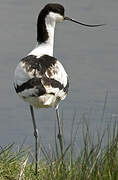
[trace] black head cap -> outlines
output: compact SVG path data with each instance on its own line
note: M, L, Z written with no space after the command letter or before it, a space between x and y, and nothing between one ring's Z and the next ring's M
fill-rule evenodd
M43 8L39 14L37 22L37 41L41 43L41 42L45 42L48 38L48 32L46 30L45 19L47 15L51 12L53 12L59 14L64 17L64 7L62 5L58 4L51 3L49 4L48 4Z
M49 3L51 4L47 4L41 11L40 14L43 14L45 16L49 14L49 12L52 12L57 13L63 16L64 16L64 7L62 5L55 3Z

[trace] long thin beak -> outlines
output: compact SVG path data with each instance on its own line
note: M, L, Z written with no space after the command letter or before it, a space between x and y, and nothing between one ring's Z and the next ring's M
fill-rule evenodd
M91 27L95 27L104 26L106 24L86 24L75 20L68 17L64 17L64 20L72 21L73 22L84 26Z

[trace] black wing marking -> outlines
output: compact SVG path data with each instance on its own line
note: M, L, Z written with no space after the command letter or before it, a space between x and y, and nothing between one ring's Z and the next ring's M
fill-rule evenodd
M30 96L40 96L46 93L46 91L44 87L41 82L41 78L35 78L37 77L33 78L29 80L21 85L19 86L18 84L15 88L16 92L19 93L23 92L25 90L31 89L35 88L34 92L35 93Z
M65 93L68 93L69 85L69 79L67 79L67 84L63 89Z
M33 55L30 55L26 57L21 60L22 63L23 61L24 65L24 66L27 72L31 72L33 70L38 70L40 73L40 75L43 75L46 71L48 69L52 66L56 64L57 61L56 58L46 55L42 56L39 58L37 58L37 57Z
M21 60L22 64L23 62L23 67L26 71L27 73L32 72L34 77L32 78L20 85L16 85L15 88L15 89L17 93L21 93L26 90L29 90L34 88L34 93L29 96L40 96L45 94L46 93L46 89L49 85L50 86L53 88L58 88L60 90L64 89L63 90L66 94L68 91L69 84L67 80L67 85L65 86L58 81L53 78L51 78L52 74L57 73L59 73L51 66L54 66L56 64L57 60L56 58L46 55L42 56L43 57L37 58L37 57L33 55L29 55ZM40 76L39 78L38 76L37 78L35 70L36 72L37 70ZM47 72L48 76L47 78L46 74ZM54 93L53 90L51 93L55 94Z

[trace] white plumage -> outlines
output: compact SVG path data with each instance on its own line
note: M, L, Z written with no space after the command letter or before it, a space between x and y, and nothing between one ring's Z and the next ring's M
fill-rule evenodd
M53 57L54 34L54 33L56 22L64 21L63 20L63 16L57 13L51 12L49 12L47 16L45 18L45 34L47 31L48 37L45 41L44 41L40 43L38 42L37 46L24 58L21 60L16 68L15 73L15 78L14 83L17 94L25 101L29 103L33 106L39 108L50 107L54 107L58 106L59 101L64 99L66 96L68 89L68 79L67 74L64 69L61 63ZM44 94L39 92L42 87L44 88ZM38 78L40 80L38 85L34 78ZM27 82L34 79L33 85L32 85ZM45 68L45 70L44 71L41 69ZM40 86L41 84L41 87L37 87ZM43 61L42 59L43 56Z
M43 74L38 69L32 68L32 64L29 59L28 66L33 70L28 71L28 68L25 62L21 60L21 61L16 68L15 73L15 87L18 94L24 101L28 102L33 106L37 107L38 108L51 107L55 107L58 105L59 101L64 99L66 96L67 92L66 88L68 88L67 83L68 85L68 78L66 73L62 65L59 61L55 60L55 64L51 65ZM37 81L36 84L35 82L33 87L27 87L29 84L20 90L17 90L21 87L26 83L33 79L34 78L38 78L41 80L40 82L44 88L46 92L44 92L44 94L39 96L37 95L40 90L40 88L37 88ZM34 61L37 59L37 60L42 58L35 58ZM56 82L57 83L56 87L55 87L54 83ZM51 82L50 84L50 80L53 80L52 84ZM47 62L48 60L48 56L46 56L47 58ZM30 57L30 55L26 56L29 57ZM39 65L40 66L41 66L40 62ZM31 58L32 60L32 55Z

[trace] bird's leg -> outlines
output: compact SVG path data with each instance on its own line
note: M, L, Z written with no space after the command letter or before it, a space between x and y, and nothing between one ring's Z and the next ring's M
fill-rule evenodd
M62 157L63 155L63 144L62 133L61 120L60 122L59 109L57 107L56 110L57 121L58 127L58 134L57 138L58 136L60 147Z
M35 173L37 176L38 166L38 130L36 126L36 121L35 120L33 107L30 105L30 108L32 119L34 131L35 143Z

